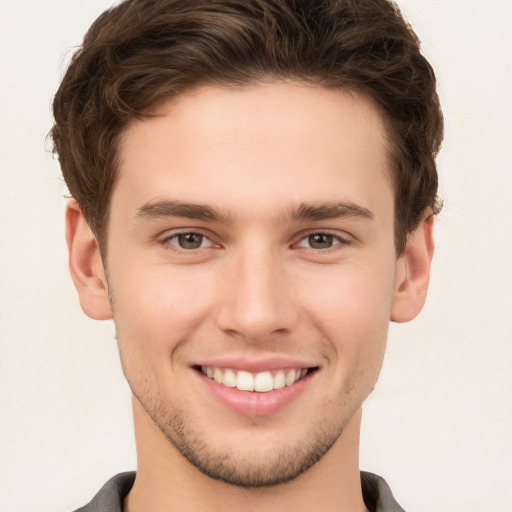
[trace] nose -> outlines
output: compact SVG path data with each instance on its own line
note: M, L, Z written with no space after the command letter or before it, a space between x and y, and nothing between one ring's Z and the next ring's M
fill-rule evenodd
M288 334L296 327L299 317L299 311L291 280L287 271L285 262L277 255L265 250L255 251L247 251L230 258L229 268L225 282L220 286L223 291L221 299L216 310L216 320L219 328L231 335L239 336L250 342L267 341L279 334Z

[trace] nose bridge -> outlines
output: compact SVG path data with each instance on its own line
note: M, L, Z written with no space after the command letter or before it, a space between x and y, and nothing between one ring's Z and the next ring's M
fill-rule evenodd
M218 314L219 326L226 331L237 332L245 338L254 341L267 337L276 332L288 332L294 328L298 318L297 308L292 298L291 287L284 264L283 258L270 247L258 244L258 248L248 247L241 248L233 254L229 272L229 284Z

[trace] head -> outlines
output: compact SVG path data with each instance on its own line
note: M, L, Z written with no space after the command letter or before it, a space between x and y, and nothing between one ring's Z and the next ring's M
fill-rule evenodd
M136 426L149 437L170 440L162 449L179 452L204 474L231 484L247 487L275 485L296 478L335 450L344 461L355 436L359 408L375 383L383 357L389 320L406 321L418 314L425 298L432 247L430 218L436 210L437 181L434 158L440 144L442 123L432 69L419 52L419 42L394 5L384 0L268 1L127 0L103 14L92 26L70 66L55 99L54 140L68 188L78 204L67 217L72 272L85 312L94 318L114 317L123 367L133 392Z
M237 2L181 0L134 0L122 2L103 13L90 28L81 47L75 54L54 100L55 124L51 133L67 186L84 213L104 253L106 246L110 200L118 175L119 147L123 134L132 121L152 115L153 106L195 87L207 84L237 86L275 80L291 80L339 90L359 92L371 98L380 111L386 127L387 147L395 196L395 241L398 255L404 251L407 236L416 226L425 211L438 212L436 158L441 143L443 125L433 70L421 53L418 39L395 5L387 0L335 1L241 0Z

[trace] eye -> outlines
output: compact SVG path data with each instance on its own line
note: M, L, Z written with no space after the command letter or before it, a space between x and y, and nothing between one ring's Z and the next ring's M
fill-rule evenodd
M204 235L199 233L191 232L184 232L182 233L178 233L166 238L162 243L172 245L184 250L194 250L206 247L214 246L212 242Z
M312 233L307 236L301 239L297 245L300 247L304 247L313 249L318 250L324 250L329 249L344 242L340 237L327 233Z

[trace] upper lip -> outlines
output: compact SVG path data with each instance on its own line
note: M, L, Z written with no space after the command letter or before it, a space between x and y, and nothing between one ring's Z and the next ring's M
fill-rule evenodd
M268 370L276 370L290 368L297 368L306 369L320 366L313 362L282 356L277 356L254 358L250 358L246 357L227 357L203 360L197 362L192 366L201 366L221 368L229 368L235 370L244 370L249 372L256 373Z

